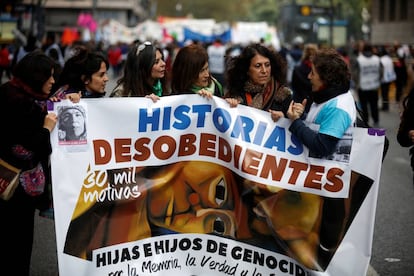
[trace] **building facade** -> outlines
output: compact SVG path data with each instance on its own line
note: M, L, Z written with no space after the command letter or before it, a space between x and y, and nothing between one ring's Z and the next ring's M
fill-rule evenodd
M145 0L40 0L36 1L30 0L22 0L20 5L25 8L25 13L29 14L27 17L29 22L23 23L21 29L25 32L27 28L39 28L41 32L48 32L52 31L58 33L66 27L78 27L77 23L80 13L87 13L92 14L94 18L99 24L107 19L114 19L127 26L133 26L148 17L148 13L142 5Z
M401 44L414 44L414 0L372 0L371 17L371 24L370 39L372 44L392 44L397 42Z

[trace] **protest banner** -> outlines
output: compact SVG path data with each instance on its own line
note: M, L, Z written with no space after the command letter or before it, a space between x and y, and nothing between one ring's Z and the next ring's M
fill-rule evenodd
M365 275L369 264L384 139L384 130L355 128L341 140L335 153L328 158L323 159L311 157L308 150L288 130L290 122L287 118L274 123L267 112L240 105L233 109L221 98L206 99L197 95L165 96L155 103L145 98L119 98L83 99L77 105L65 100L55 105L55 111L65 110L64 106L81 105L85 117L87 138L83 143L60 143L57 131L52 132L53 153L51 158L59 275L128 275Z

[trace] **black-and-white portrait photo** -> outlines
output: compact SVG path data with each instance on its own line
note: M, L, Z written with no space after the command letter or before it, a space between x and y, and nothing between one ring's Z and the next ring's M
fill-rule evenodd
M59 142L63 143L68 142L73 142L80 141L78 142L86 141L87 136L86 119L86 112L83 106L77 106L67 106L61 107L58 111L59 124L58 128L59 134L58 132Z
M352 134L348 132L344 134L344 136L338 142L336 146L336 150L330 155L323 157L317 155L311 152L309 152L309 157L337 161L345 163L349 163L352 146Z

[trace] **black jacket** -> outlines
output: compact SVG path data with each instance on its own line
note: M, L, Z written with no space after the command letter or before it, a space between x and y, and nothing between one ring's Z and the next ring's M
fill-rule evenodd
M0 157L16 167L20 168L24 171L33 168L40 162L42 165L46 179L46 183L50 183L50 174L49 157L52 151L49 130L43 127L45 116L47 115L46 100L37 100L22 87L17 87L8 82L0 86L0 124L1 128L0 141ZM48 202L43 202L44 207L47 208ZM46 184L45 194L49 192ZM20 184L18 189L21 189Z

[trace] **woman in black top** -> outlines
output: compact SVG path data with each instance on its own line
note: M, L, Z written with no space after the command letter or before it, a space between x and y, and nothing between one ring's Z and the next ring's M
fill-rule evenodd
M0 200L0 219L2 223L0 230L1 243L0 250L0 265L2 275L29 275L34 229L34 219L35 209L43 210L49 207L49 189L50 176L49 157L51 153L50 133L55 127L57 120L56 114L47 112L47 101L54 82L54 62L38 49L24 56L13 70L13 78L0 87L0 123L2 130L0 137L0 157L7 162L23 171L20 175L20 182L13 195L8 201ZM28 178L24 177L27 172L31 172Z

